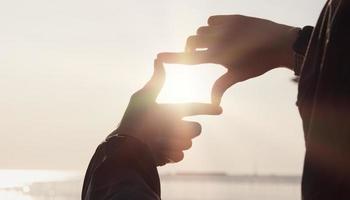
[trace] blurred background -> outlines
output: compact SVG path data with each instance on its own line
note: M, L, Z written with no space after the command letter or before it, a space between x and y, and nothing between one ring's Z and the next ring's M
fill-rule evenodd
M199 26L206 25L208 16L220 14L240 14L265 18L281 23L295 26L314 25L324 4L325 0L237 0L233 1L211 0L160 0L142 1L102 0L98 1L84 0L33 0L29 1L19 0L6 1L0 0L0 136L0 199L36 200L43 199L79 199L82 178L89 161L99 143L118 125L132 93L142 87L153 72L153 60L160 51L183 51L187 37L194 34ZM301 123L296 105L297 85L292 81L294 73L285 69L277 69L255 79L234 86L225 94L222 104L224 114L217 117L197 117L192 119L202 122L203 128L202 136L196 139L192 149L187 152L183 162L161 168L163 197L167 200L176 199L300 199L299 182L303 164L304 144ZM169 66L167 68L167 83L158 101L164 102L209 101L210 87L214 80L225 71L222 67L213 65L197 66ZM187 91L179 92L184 87Z

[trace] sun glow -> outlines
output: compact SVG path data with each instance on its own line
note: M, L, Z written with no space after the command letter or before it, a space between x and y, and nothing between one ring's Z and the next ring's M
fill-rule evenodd
M170 64L172 65L165 65L166 71L166 79L165 84L157 100L160 103L181 103L192 102L211 103L210 94L212 86L216 79L226 71L224 68L217 66L219 65L210 64L190 66L186 65Z
M79 177L79 172L71 171L65 171L43 170L0 170L0 189L18 187L23 187L24 192L25 191L29 189L26 186L36 182L41 182L60 181L67 180L67 179Z

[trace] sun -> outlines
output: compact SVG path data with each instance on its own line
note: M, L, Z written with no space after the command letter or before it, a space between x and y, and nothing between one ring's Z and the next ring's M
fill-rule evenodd
M170 64L165 66L166 72L166 79L165 84L156 102L163 103L186 103L190 102L211 103L210 94L212 86L215 80L226 71L223 68L213 64L207 64L191 66L187 65Z

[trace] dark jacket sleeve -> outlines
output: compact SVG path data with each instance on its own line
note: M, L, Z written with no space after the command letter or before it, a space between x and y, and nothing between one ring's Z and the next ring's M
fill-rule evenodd
M350 199L350 77L350 10L349 1L333 1L334 5L329 3L323 13L313 34L303 69L300 77L299 88L298 102L300 113L303 119L303 123L306 143L306 152L303 175L302 186L302 192L303 200L346 200Z
M135 138L122 136L114 136L110 137L98 147L91 160L85 176L82 194L82 200L160 200L160 182L155 162L147 146Z

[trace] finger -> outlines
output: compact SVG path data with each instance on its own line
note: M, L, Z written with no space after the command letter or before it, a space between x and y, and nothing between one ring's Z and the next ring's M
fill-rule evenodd
M191 36L187 39L186 46L186 52L190 52L194 51L198 48L209 48L213 45L214 41L214 38L209 36Z
M182 121L174 128L172 135L173 133L173 137L181 138L186 139L192 139L200 135L202 129L201 125L198 122Z
M180 139L172 139L174 138L170 139L169 138L168 145L163 147L165 149L162 151L182 151L190 149L192 146L192 141L189 139L184 139L178 138Z
M212 57L208 51L196 51L192 52L180 53L175 53L167 52L158 54L158 55L157 59L161 61L166 63L177 64L183 64L194 65L206 63L214 63Z
M184 158L184 153L180 151L181 152L177 151L170 151L172 152L168 152L164 153L166 158L172 163L174 163L182 161Z
M157 166L163 166L167 164L167 163L171 163L172 161L168 159L166 155L165 156L164 152L160 151L160 149L158 149L157 152L154 153L155 161L156 159Z
M215 15L217 16L212 16L208 18L208 25L211 26L224 24L229 23L234 23L239 21L244 17L240 15Z
M154 62L154 72L151 79L148 82L141 91L145 93L150 100L155 101L164 84L165 80L165 70L163 65L162 62L156 59Z
M217 80L214 84L214 85L212 89L212 103L215 105L220 105L220 104L222 97L226 90L236 83L236 81L233 74L231 73L226 73Z
M228 32L226 26L219 25L217 26L207 26L201 27L197 29L197 35L202 37L204 36L219 37L223 37L221 36ZM232 37L231 33L230 35L229 34L230 38ZM231 31L232 33L232 30Z
M211 27L207 26L202 26L204 27L199 27L197 30L197 35L203 35L210 34L211 33L213 29Z
M173 114L181 118L184 117L188 116L201 115L218 115L222 113L222 109L220 106L211 104L197 103L185 103L183 104L161 104L163 107L164 105L167 110L171 110Z

